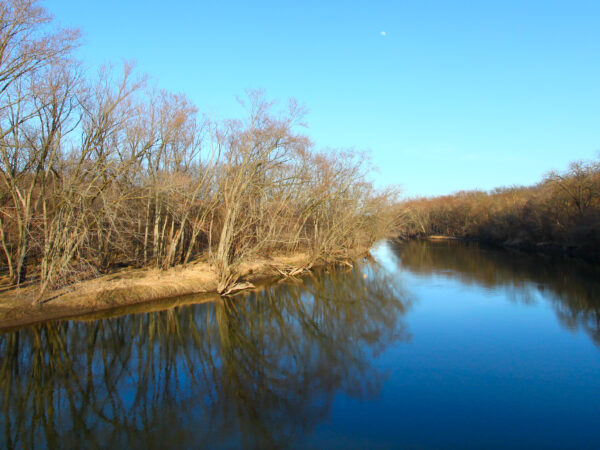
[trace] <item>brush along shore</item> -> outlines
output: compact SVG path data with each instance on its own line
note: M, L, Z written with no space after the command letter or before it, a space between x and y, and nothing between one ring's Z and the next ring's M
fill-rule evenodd
M51 292L38 304L34 301L38 292L34 283L17 288L9 286L5 279L0 281L0 330L12 329L46 321L78 317L82 319L110 316L110 310L127 308L124 313L145 312L149 310L162 310L186 303L201 303L219 298L218 288L219 276L215 267L207 262L199 261L194 263L165 270L154 268L125 268L101 277L80 282ZM288 255L276 255L269 258L258 258L242 264L239 269L239 281L228 294L255 288L253 283L270 279L294 277L317 267L329 264L342 264L351 265L350 258L333 261L319 260L315 262L305 253L295 253ZM365 250L355 252L352 256L356 258L369 253Z

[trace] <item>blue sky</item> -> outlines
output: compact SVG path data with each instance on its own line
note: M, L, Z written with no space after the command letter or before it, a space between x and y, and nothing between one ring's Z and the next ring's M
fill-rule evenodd
M596 158L600 149L600 2L554 1L330 1L218 1L48 0L43 3L61 25L80 27L85 38L80 54L88 66L133 58L139 71L149 73L163 88L187 94L202 111L221 118L240 114L235 98L247 88L264 88L272 98L297 98L309 108L307 132L318 147L352 147L371 150L374 163L380 170L372 176L378 186L401 185L406 196L444 194L460 190L536 183L547 170L565 168L570 160Z

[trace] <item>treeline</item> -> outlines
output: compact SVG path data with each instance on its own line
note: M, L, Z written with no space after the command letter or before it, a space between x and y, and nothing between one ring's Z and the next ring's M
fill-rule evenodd
M377 193L365 179L367 169L363 155L350 151L317 151L302 132L304 109L293 101L280 110L260 92L249 92L243 103L247 116L239 120L216 121L202 116L186 96L151 88L143 77L136 76L128 63L122 69L104 68L95 77L87 77L72 53L80 39L77 31L56 28L47 14L34 0L13 0L0 2L0 224L1 264L15 286L29 279L39 283L39 298L48 290L82 278L94 277L119 265L168 267L189 262L201 255L207 256L218 268L220 292L227 292L236 281L240 262L257 253L306 251L313 261L342 258L358 247L365 247L386 233L389 192Z
M453 195L430 198L411 199L400 204L398 214L401 219L400 235L404 238L441 235L475 239L519 247L563 251L597 259L600 254L600 161L573 162L564 173L551 172L538 184L532 187L502 188L490 192L476 191L460 192Z

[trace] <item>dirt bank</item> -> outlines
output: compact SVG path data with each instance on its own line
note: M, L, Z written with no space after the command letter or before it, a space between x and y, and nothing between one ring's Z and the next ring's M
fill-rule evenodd
M36 294L36 285L25 286L17 289L0 284L0 330L15 328L45 321L87 315L94 318L110 315L110 311L127 306L127 313L150 309L164 309L184 303L195 303L217 299L217 275L213 267L205 262L197 262L183 267L177 267L164 271L157 269L125 269L91 280L81 282L53 292L40 304L32 304ZM308 254L299 253L292 255L281 255L266 259L258 259L243 265L240 269L243 281L252 283L270 278L281 277L283 272L302 267L308 263Z

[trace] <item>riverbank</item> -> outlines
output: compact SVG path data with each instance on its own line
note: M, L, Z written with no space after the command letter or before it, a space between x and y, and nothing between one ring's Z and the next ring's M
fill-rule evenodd
M474 242L486 245L531 253L538 253L553 256L560 256L578 258L591 263L596 263L600 262L600 255L596 252L594 248L589 248L583 245L579 246L573 245L560 245L549 242L541 242L534 244L516 239L505 241L496 241L484 238L443 235L428 235L426 236L418 236L404 237L397 239L400 241L417 240L422 239L432 241L451 241Z
M50 320L63 319L90 315L95 318L100 314L107 313L118 308L131 307L131 312L135 312L137 306L142 306L144 311L149 307L156 306L160 311L185 302L194 303L213 300L220 297L217 292L218 276L214 267L207 262L199 261L185 266L179 266L166 270L125 268L101 277L81 282L52 292L39 304L32 304L37 292L35 283L16 289L0 283L0 330L16 328ZM286 274L301 274L308 267L313 268L326 263L312 264L307 253L297 253L289 255L277 255L270 258L259 258L240 266L240 282L247 288L254 288L254 283L270 279L285 278ZM356 258L367 252L356 252Z

